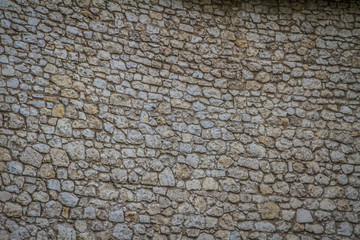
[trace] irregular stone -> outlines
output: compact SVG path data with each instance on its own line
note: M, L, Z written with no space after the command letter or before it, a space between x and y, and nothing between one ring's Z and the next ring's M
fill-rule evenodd
M173 173L170 168L165 168L159 175L159 181L161 186L175 186L175 178L173 174Z
M109 221L114 222L124 222L124 213L122 209L122 207L121 205L117 205L115 206L114 206L110 209L109 214Z
M84 160L85 158L85 151L84 142L82 141L75 141L64 145L63 149L67 152L70 157L71 160Z
M266 155L266 150L263 146L253 143L246 147L246 150L249 156L251 157L264 158Z
M65 151L61 149L53 148L51 148L50 153L51 158L52 160L52 164L56 166L63 167L67 167L69 164L69 159Z
M123 169L117 168L111 170L111 178L112 178L114 182L119 183L126 183L127 181L127 171Z
M20 129L24 127L25 127L25 123L24 118L17 114L11 113L9 113L8 118L9 116L9 121L8 119L9 125L7 126L11 129Z
M310 211L303 209L298 209L296 213L296 221L299 223L309 223L313 222L313 219L310 213Z
M76 240L76 232L74 228L67 224L56 224L54 228L57 232L57 239L60 240Z
M38 168L41 166L43 157L42 155L30 147L26 147L25 151L23 153L20 158L20 162L21 161L26 164L28 164L34 166Z
M261 209L261 215L263 219L274 219L279 217L280 209L278 205L272 202L267 202L263 204L262 203L260 207Z
M112 235L115 239L124 240L131 240L133 235L133 231L125 224L118 224L114 227Z
M218 190L218 186L219 188L217 181L213 178L205 178L203 181L202 186L203 190L208 191L214 190Z
M22 214L22 206L19 204L8 202L6 202L4 206L3 212L9 217L20 217Z
M77 204L79 200L79 198L75 195L73 193L63 192L59 194L59 202L68 207L75 207Z
M51 80L52 82L61 87L70 88L72 87L72 80L70 76L66 75L52 75Z

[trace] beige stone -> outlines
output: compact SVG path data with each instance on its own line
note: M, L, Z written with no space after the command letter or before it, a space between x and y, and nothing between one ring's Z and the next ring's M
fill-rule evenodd
M70 88L72 84L72 80L70 76L66 75L54 75L51 77L51 81L55 83L57 85L61 87L63 87Z
M210 190L208 191L214 190L218 190L218 188L219 186L217 181L213 178L205 178L203 181L202 186L203 190Z
M266 202L260 206L261 211L261 215L263 219L272 219L279 218L280 209L278 205L272 202Z

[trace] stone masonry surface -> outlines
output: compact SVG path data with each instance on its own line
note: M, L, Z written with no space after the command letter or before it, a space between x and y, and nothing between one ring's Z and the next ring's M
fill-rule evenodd
M305 240L360 239L359 215L360 209L360 11L346 1L244 0L223 1L219 0L116 0L0 0L0 239L57 239L61 240L124 239L240 239Z

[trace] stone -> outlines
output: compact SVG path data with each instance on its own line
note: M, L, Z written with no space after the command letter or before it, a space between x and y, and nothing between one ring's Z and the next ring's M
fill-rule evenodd
M19 115L12 113L11 113L8 115L9 119L8 121L9 123L8 127L11 129L20 129L24 127L25 127L25 123L24 118Z
M52 201L47 202L44 207L43 212L43 216L46 217L50 218L54 218L58 216L60 216L61 213L63 208L62 204L58 202L52 200ZM35 215L35 212L32 212L33 215Z
M266 155L266 150L263 146L253 143L246 147L246 150L249 156L251 157L264 158Z
M131 240L133 235L133 232L127 225L123 224L118 224L114 227L112 235L115 239L124 240Z
M10 173L15 174L22 174L23 172L23 168L24 170L23 164L19 162L12 161L7 163L7 168Z
M71 120L66 118L63 118L58 120L55 133L61 136L66 137L71 137L72 135L72 125Z
M4 206L3 212L4 212L6 216L13 217L20 217L22 214L22 206L19 204L8 202L6 202Z
M63 149L66 151L69 156L71 160L84 160L85 158L85 149L83 141L75 141L64 145Z
M60 240L76 240L76 232L74 228L67 224L56 224L54 228L56 230L57 234L57 239Z
M264 219L272 219L279 218L280 209L278 205L272 202L267 202L263 204L262 203L260 207L261 209L261 217Z
M6 191L0 191L0 200L1 202L5 202L11 199L12 198L12 194Z
M55 172L53 166L50 164L43 164L40 168L38 174L39 177L46 179L54 178L55 176Z
M114 182L119 183L126 183L127 181L127 171L123 169L117 168L111 170L111 178L112 178Z
M147 147L152 148L160 148L162 147L162 143L161 138L159 135L146 135L145 138L145 142Z
M353 231L353 227L351 223L345 222L341 222L338 227L337 230L337 234L343 236L349 236L349 237L351 236Z
M23 227L19 227L18 229L11 234L11 239L17 240L28 239L29 239L30 235L28 230L27 229Z
M123 48L121 44L113 42L107 41L102 41L103 48L104 50L109 52L110 53L119 54L123 52Z
M218 187L218 182L213 178L205 178L203 181L202 185L202 189L206 191L217 190L218 190L219 186Z
M310 211L303 209L298 209L296 213L296 221L299 223L309 223L313 222L313 219L311 215Z
M26 164L28 164L38 168L41 166L43 158L43 156L32 148L30 147L26 147L25 151L23 153L20 157L20 161L21 161Z
M5 76L15 76L15 68L14 70L13 66L9 65L3 65L2 68L2 75Z
M61 87L70 88L72 87L72 80L70 76L66 75L52 75L51 80L52 82Z
M52 158L52 163L54 166L65 167L69 166L69 159L66 152L64 150L55 148L51 148L50 152L51 160Z
M169 167L166 167L159 175L159 182L161 186L175 186L175 178L173 173Z
M61 203L65 206L69 207L73 207L77 206L79 199L77 196L72 193L64 192L63 192L59 194L59 199L60 203Z
M109 215L109 221L114 222L124 222L124 213L121 205L115 205L117 206L113 206L110 210Z
M100 199L107 200L112 200L117 198L119 194L119 192L114 188L113 184L109 183L100 183L98 189L98 195Z
M112 94L110 97L110 104L112 104L116 106L131 107L132 107L132 104L131 97L123 94Z

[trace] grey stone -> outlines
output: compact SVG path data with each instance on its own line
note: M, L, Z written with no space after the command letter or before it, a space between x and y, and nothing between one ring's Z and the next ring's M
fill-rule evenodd
M74 228L67 224L58 224L54 227L57 232L57 239L60 240L76 240L76 232Z
M11 113L7 116L9 116L9 121L8 119L9 123L9 128L14 129L20 129L24 127L25 127L25 123L24 118L19 115L12 113Z
M38 168L41 166L43 157L42 155L30 147L26 147L25 151L23 153L20 158L20 159L23 163L28 164L34 166Z
M23 164L19 162L13 161L7 163L7 168L10 173L15 174L22 174L23 172Z
M70 157L71 160L84 160L85 158L85 151L84 142L82 141L75 141L64 145L63 149L67 152Z
M337 230L337 234L341 235L342 236L351 236L353 231L353 227L351 223L345 222L341 222L338 227Z
M71 120L66 118L63 118L58 120L56 129L55 133L61 136L66 137L71 137L72 135L72 127Z
M266 149L262 146L258 144L252 143L246 147L247 154L251 157L263 158L266 157Z
M109 214L109 221L114 222L124 222L124 213L122 209L122 207L121 205L117 205L115 206L114 206L110 209Z
M173 173L169 167L167 168L165 168L159 175L159 181L161 186L175 186L175 178L173 174Z
M299 223L309 223L313 222L313 219L311 215L310 211L303 209L298 209L296 213L296 221Z
M63 192L59 194L59 199L60 203L61 203L66 206L71 207L75 207L77 204L79 200L79 198L75 195L73 193Z
M123 240L128 240L132 239L133 233L133 232L127 225L123 224L118 224L114 227L112 236L116 239Z

